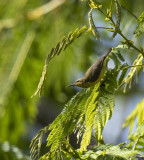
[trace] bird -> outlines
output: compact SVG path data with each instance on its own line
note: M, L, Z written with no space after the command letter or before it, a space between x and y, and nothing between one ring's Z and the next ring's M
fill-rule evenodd
M111 47L108 51L92 65L86 72L83 78L81 78L77 80L72 84L68 85L67 87L73 86L77 86L81 88L88 88L95 85L96 84L102 80L100 79L103 79L105 71L107 67L108 58L107 58L109 54L112 50L112 49Z

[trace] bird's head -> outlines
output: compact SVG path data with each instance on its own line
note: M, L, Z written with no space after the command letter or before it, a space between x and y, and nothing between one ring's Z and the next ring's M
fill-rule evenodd
M83 85L84 81L82 77L81 79L76 80L73 84L71 84L68 86L67 87L71 86L75 86L82 87L83 89Z

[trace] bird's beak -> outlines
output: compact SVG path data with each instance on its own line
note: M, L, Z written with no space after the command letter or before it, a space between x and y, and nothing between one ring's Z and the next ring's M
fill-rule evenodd
M71 84L65 87L75 86L75 83Z

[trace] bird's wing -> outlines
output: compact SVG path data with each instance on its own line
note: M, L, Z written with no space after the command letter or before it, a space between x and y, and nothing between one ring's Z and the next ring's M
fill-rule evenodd
M95 82L99 77L102 70L103 65L106 58L112 50L112 48L110 48L107 53L106 53L99 59L89 68L85 74L84 79L85 77L85 81L90 82Z
M86 81L91 82L93 82L97 80L98 79L102 69L104 60L105 60L105 57L104 56L102 57L95 62L87 71L85 74L85 76L84 76Z

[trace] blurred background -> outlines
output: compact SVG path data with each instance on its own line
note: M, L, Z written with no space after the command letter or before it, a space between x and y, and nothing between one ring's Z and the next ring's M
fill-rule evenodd
M76 40L61 54L53 59L49 64L47 78L40 98L37 96L31 99L31 96L35 91L37 87L47 55L56 44L62 40L63 36L67 35L71 31L84 26L84 25L88 26L88 17L89 7L86 2L78 0L30 0L32 1L24 0L0 0L0 158L6 156L5 153L9 153L14 150L9 145L18 147L24 153L29 155L29 145L31 140L39 130L53 121L63 108L65 103L80 89L78 88L66 88L66 86L73 82L78 78L80 78L96 59L101 56L111 47L116 47L123 39L118 35L112 40L112 33L110 33L105 30L99 29L101 41L96 41L91 33L83 35L83 36ZM139 83L134 85L125 95L121 89L116 96L116 103L114 113L112 118L105 127L103 134L105 142L115 144L125 141L127 139L128 131L127 129L123 131L121 126L124 121L126 116L136 107L137 103L141 101L144 96L144 86L143 84L144 74L140 74ZM133 35L137 20L124 9L122 9L121 28L125 36L132 40L137 44L143 41L143 37L141 36L138 41ZM138 17L144 10L143 0L126 0L128 1L121 0L119 2ZM109 26L109 22L105 22L105 17L97 11L93 11L93 16L96 26ZM139 53L133 52L126 52L120 51L127 61L130 66ZM110 6L110 0L102 0L104 9ZM107 67L111 67L111 63L109 63ZM75 140L73 140L73 145L75 145ZM115 12L113 8L113 17ZM47 144L45 140L43 144Z

